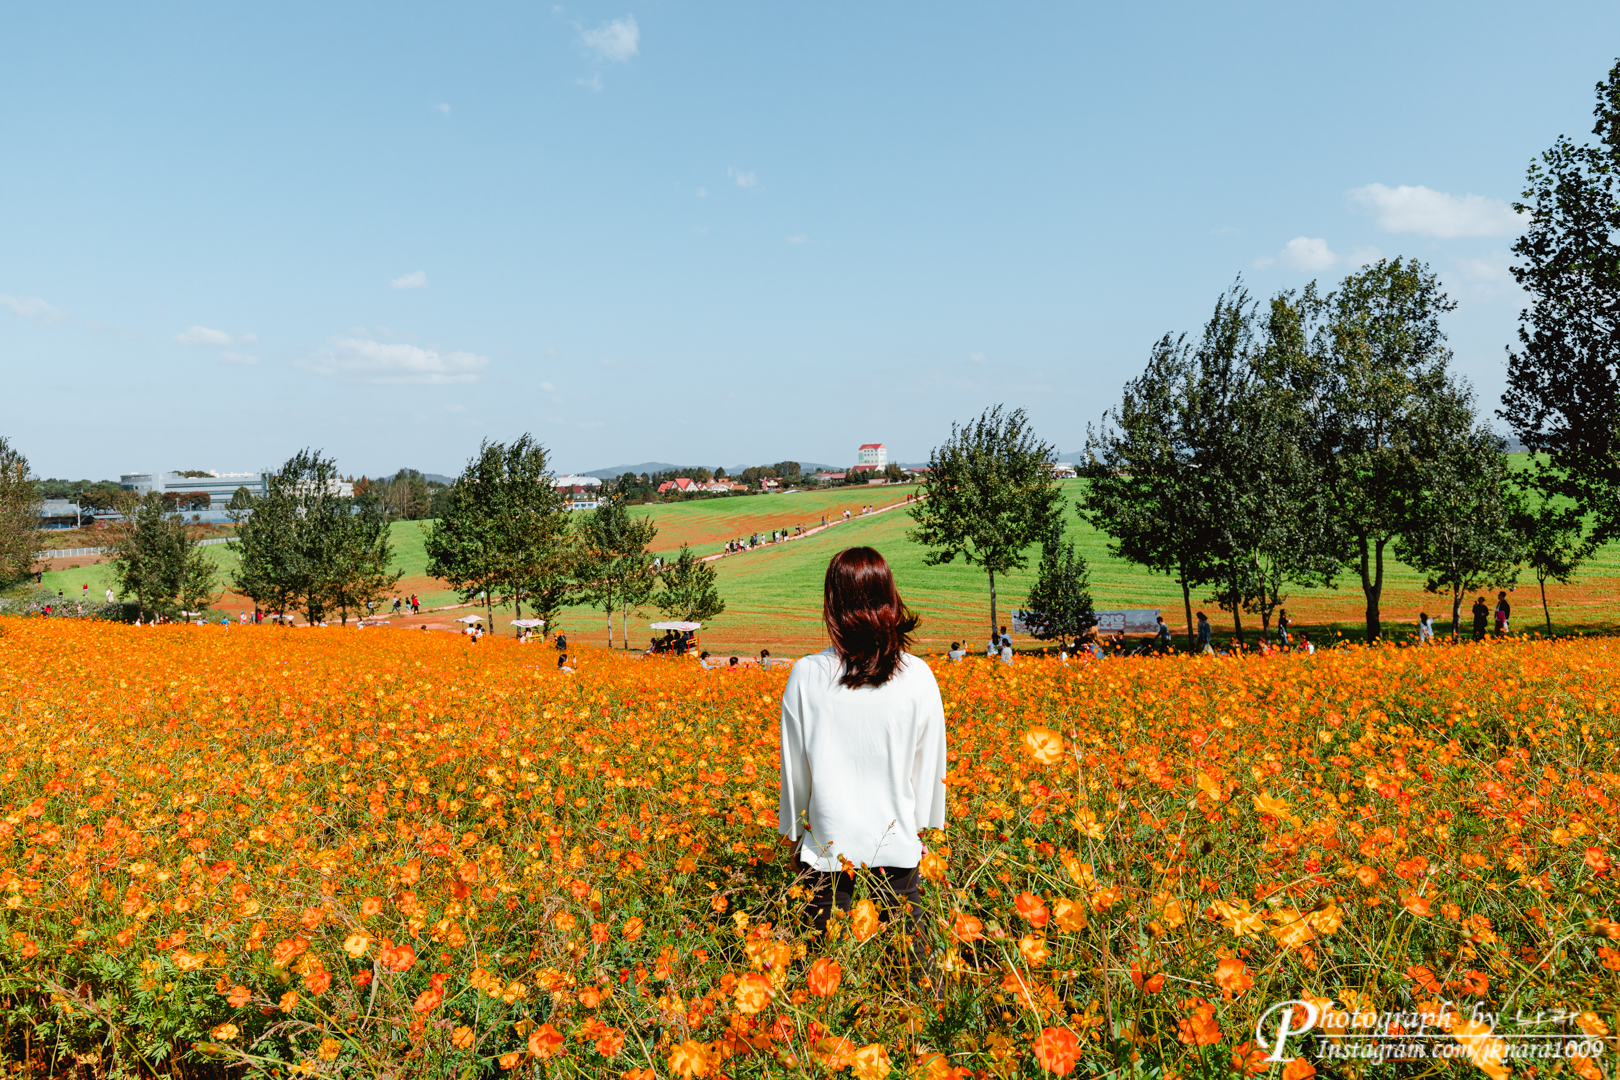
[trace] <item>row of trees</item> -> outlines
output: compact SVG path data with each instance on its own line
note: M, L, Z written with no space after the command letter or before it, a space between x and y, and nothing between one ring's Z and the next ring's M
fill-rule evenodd
M1191 640L1195 591L1231 614L1234 636L1243 641L1245 614L1257 617L1264 637L1294 587L1335 587L1348 576L1363 592L1368 640L1381 636L1381 603L1389 562L1395 557L1424 573L1426 589L1449 598L1455 634L1465 593L1514 583L1521 568L1530 569L1544 593L1547 580L1565 581L1604 537L1605 517L1570 497L1596 488L1577 485L1547 463L1514 472L1502 441L1475 414L1472 392L1453 374L1439 318L1453 306L1424 264L1395 259L1378 261L1323 295L1314 284L1258 303L1239 282L1220 296L1200 336L1166 335L1153 346L1144 373L1127 383L1120 404L1089 432L1079 515L1108 536L1113 554L1179 582ZM1091 622L1087 567L1063 535L1062 499L1052 474L1053 448L1033 435L1024 412L996 407L952 433L934 454L911 538L927 546L930 565L961 558L984 567L989 581L992 627L998 626L997 576L1026 566L1036 544L1042 555L1026 618L1039 637L1069 637Z
M630 611L651 602L672 618L704 622L724 612L713 567L699 560L686 545L672 564L664 567L650 552L657 530L649 519L629 512L627 492L616 484L604 491L602 503L595 511L572 513L555 487L545 448L526 434L510 444L486 441L449 490L444 510L429 529L426 542L429 573L449 583L467 601L482 601L492 620L495 603L511 603L520 619L525 608L552 627L563 607L585 601L606 614L609 647L614 641L613 616L619 614L621 642L629 647L628 620Z
M1556 576L1551 546L1567 552L1554 507L1535 501L1510 476L1503 443L1475 415L1472 393L1452 372L1439 317L1454 307L1423 263L1381 259L1322 295L1313 284L1258 305L1239 283L1221 296L1197 341L1167 335L1154 346L1145 373L1126 384L1121 403L1088 436L1082 513L1112 539L1114 552L1180 582L1191 634L1191 592L1204 589L1230 615L1239 641L1244 613L1259 616L1263 635L1291 586L1331 586L1350 575L1363 590L1368 640L1379 637L1387 563L1393 555L1425 573L1427 589L1450 596L1455 631L1465 591L1512 582L1522 561Z

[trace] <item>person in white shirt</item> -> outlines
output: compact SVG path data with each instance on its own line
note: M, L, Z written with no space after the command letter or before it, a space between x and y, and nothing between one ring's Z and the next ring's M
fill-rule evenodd
M1426 612L1421 612L1418 627L1418 638L1419 644L1428 644L1432 642L1434 635L1431 618Z
M841 552L830 561L824 586L824 617L833 646L795 662L782 696L779 830L794 847L794 861L811 886L810 914L818 931L824 930L834 904L846 911L853 905L854 878L841 868L865 866L881 877L885 892L909 901L908 928L921 920L918 865L924 852L920 832L945 826L946 739L942 699L930 667L906 651L918 621L901 602L888 564L876 550L862 546ZM921 963L921 943L914 938L913 957Z
M966 652L961 646L959 642L953 641L948 654L948 660L954 662L959 662L965 658Z

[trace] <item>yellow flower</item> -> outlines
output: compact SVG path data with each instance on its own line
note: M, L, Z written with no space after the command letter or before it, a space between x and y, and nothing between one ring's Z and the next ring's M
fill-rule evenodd
M1284 817L1291 808L1290 804L1279 799L1273 797L1266 791L1261 794L1253 797L1254 806L1257 811L1279 817Z

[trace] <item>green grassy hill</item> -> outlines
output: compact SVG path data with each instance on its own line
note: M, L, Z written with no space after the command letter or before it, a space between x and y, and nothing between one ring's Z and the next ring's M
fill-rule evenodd
M846 506L855 516L817 535L721 559L715 564L728 609L704 634L704 645L717 652L801 652L825 644L820 626L821 584L828 558L846 546L869 545L882 551L893 567L904 599L922 616L919 643L929 649L944 648L955 638L981 648L990 628L988 580L982 570L961 560L938 566L925 565L925 551L905 538L913 523L905 506L862 518L855 512L863 505L885 506L904 501L912 487L871 487L773 495L739 496L637 507L659 525L653 550L669 556L685 541L701 554L718 553L729 538L840 519ZM1093 598L1099 608L1160 608L1179 632L1185 625L1180 588L1169 578L1149 573L1110 555L1106 537L1079 520L1075 505L1084 481L1064 482L1068 534L1090 564ZM1620 581L1620 548L1602 551L1572 585L1549 588L1556 630L1607 629L1616 626L1611 600ZM1365 605L1356 578L1345 576L1337 590L1298 590L1287 605L1297 622L1319 634L1358 634ZM1449 618L1449 599L1423 593L1421 575L1391 560L1382 608L1385 625L1397 634L1410 630L1419 610L1428 610L1440 628ZM392 528L396 567L404 571L400 594L418 593L427 609L459 603L458 597L426 574L425 522L397 522ZM85 580L97 598L112 580L107 566L99 564L45 574L45 584L75 596ZM1022 607L1033 581L1036 550L1030 551L1030 568L998 578L999 607L1004 623L1011 608ZM601 644L608 638L604 613L573 607L560 620L569 635ZM1532 579L1513 594L1516 629L1529 630L1541 624L1539 594ZM644 648L658 613L649 607L630 618L630 640ZM1232 619L1195 593L1194 607L1207 610L1219 633L1229 632ZM224 573L234 567L234 558L223 545L205 549ZM462 611L425 612L422 621L447 622ZM512 612L497 610L497 626L504 627ZM235 611L241 601L227 596L221 607ZM623 644L617 615L614 622L614 644ZM1245 616L1246 631L1259 628L1252 617Z

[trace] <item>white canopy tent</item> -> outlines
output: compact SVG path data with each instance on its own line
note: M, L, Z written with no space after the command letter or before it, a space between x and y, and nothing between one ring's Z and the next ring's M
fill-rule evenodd
M473 614L462 617L456 621L466 623L470 623L482 621L483 616Z
M650 623L650 627L655 630L669 630L683 632L694 632L701 629L702 624L697 622L674 621Z
M514 619L508 624L514 627L527 628L541 627L545 625L545 620L537 619L526 619Z

